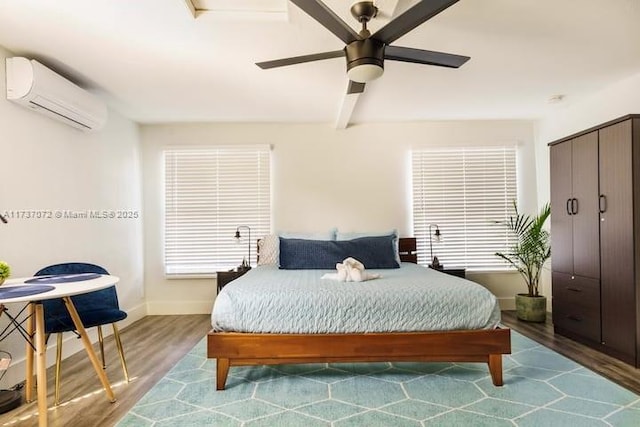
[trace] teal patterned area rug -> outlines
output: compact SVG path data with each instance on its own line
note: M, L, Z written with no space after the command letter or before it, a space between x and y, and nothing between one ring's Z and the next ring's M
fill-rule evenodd
M230 368L226 391L215 391L215 361L206 359L206 347L204 339L139 401L119 423L117 427L254 426L274 427L417 426L581 426L640 426L640 397L547 348L512 331L512 355L504 357L505 386L493 387L485 364L459 363L388 363L287 365Z

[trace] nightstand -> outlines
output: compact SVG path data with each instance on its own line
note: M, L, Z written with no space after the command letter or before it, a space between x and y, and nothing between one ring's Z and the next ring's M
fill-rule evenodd
M224 271L220 271L216 272L217 278L217 288L218 294L222 289L222 288L230 282L240 277L250 270L250 268L246 268L248 269L234 270Z
M432 268L443 273L459 277L464 278L466 277L466 269L462 268L457 269L455 268L444 268L442 267L438 268L434 268L430 266L428 268Z

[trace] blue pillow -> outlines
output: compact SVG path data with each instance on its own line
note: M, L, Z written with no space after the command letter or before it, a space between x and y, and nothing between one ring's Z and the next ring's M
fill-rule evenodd
M335 269L335 264L343 262L347 257L352 257L363 263L366 269L379 269L400 268L395 258L395 247L394 236L389 236L366 237L343 241L327 241L280 238L280 269Z
M335 240L322 240L292 239L280 237L280 242L279 265L281 269L335 269L336 263L342 262L344 258L342 253Z
M352 257L363 263L366 269L384 269L399 268L400 266L396 258L397 251L396 246L397 236L394 234L386 236L373 236L365 237L344 241L338 241L344 251L345 258Z
M392 236L394 242L395 258L397 263L400 264L401 260L399 252L399 240L397 231L398 230L394 229L390 231L376 232L345 232L337 231L335 240L352 240L358 238L369 237Z

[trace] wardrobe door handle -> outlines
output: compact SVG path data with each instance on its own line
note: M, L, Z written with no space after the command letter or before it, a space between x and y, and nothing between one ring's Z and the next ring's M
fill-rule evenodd
M571 203L572 199L567 199L566 206L567 213L568 215L572 215L571 208Z
M579 214L578 213L578 200L575 198L573 198L571 204L571 210L573 215Z
M570 287L566 287L567 290L575 292L582 292L582 290L577 288Z
M599 198L599 209L600 213L604 213L607 209L607 200L605 195L600 195Z
M567 315L566 317L571 320L580 322L581 321L583 320L579 317L574 315Z

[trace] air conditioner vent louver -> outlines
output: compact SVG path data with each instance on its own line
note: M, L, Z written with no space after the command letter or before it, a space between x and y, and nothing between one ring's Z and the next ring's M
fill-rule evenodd
M96 130L101 128L107 120L107 109L104 103L98 98L36 61L20 57L6 58L7 84L7 99L75 127L84 130Z

